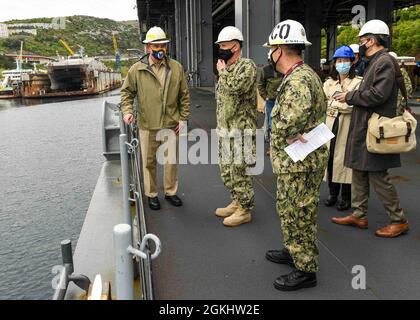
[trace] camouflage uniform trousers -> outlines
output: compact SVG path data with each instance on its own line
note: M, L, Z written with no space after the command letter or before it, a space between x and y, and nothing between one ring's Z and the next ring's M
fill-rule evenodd
M317 207L319 202L320 192L320 188L324 174L322 170L313 172L277 174L277 211L280 217L283 236L284 246L290 253L294 261L296 268L302 271L310 273L318 271L318 257L319 253L317 243Z
M254 205L254 199L253 176L246 173L246 169L253 166L252 164L248 164L244 161L239 164L234 162L233 158L228 163L224 163L222 157L222 151L219 154L219 165L221 174L221 178L224 184L230 192L232 201L237 201L242 208L249 211L253 209ZM253 153L255 156L255 142L253 139ZM245 148L245 150L235 150L243 153L247 152ZM232 145L234 140L231 138L231 147L233 151ZM220 150L223 148L221 146Z

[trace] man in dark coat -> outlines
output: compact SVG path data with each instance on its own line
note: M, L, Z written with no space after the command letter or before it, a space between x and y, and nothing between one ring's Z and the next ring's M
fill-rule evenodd
M336 99L354 106L349 132L345 157L345 166L353 169L352 194L352 206L354 210L352 215L342 218L333 218L332 222L343 225L351 225L364 229L368 227L367 215L369 192L369 184L373 185L391 220L390 224L376 231L376 235L382 237L396 237L408 231L408 223L400 204L398 195L394 186L390 181L387 169L401 167L400 154L375 154L368 152L366 144L366 137L369 119L374 112L385 117L395 117L397 105L398 89L396 79L396 68L386 48L389 40L389 27L383 22L379 20L371 20L364 25L360 33L360 53L366 57L366 68L363 82L358 90L337 95Z

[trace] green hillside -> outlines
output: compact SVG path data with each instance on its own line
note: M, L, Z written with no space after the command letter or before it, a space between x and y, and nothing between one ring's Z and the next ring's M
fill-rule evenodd
M127 48L141 48L139 37L137 24L131 21L127 22L119 22L108 19L97 18L88 16L74 16L66 18L65 29L37 29L37 36L24 33L11 35L8 39L0 39L0 53L15 53L20 51L20 42L24 40L24 52L27 53L49 56L55 56L57 50L60 55L68 55L67 51L58 41L61 39L65 40L74 51L78 51L80 46L84 47L84 52L90 56L103 55L113 55L112 32L117 32L117 40L121 53L125 53ZM51 18L37 18L39 19L15 20L7 21L6 24L25 23L51 23Z

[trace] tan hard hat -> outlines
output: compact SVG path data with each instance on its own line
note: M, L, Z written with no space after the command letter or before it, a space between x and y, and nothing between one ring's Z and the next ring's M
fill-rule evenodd
M146 35L146 39L142 42L145 44L155 43L156 44L169 43L170 41L167 37L165 33L162 28L155 26L151 28L150 28Z

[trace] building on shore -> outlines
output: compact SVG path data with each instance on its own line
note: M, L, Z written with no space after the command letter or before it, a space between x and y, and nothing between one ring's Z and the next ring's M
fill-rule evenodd
M9 33L7 24L1 23L0 24L0 38L7 38L9 37Z

